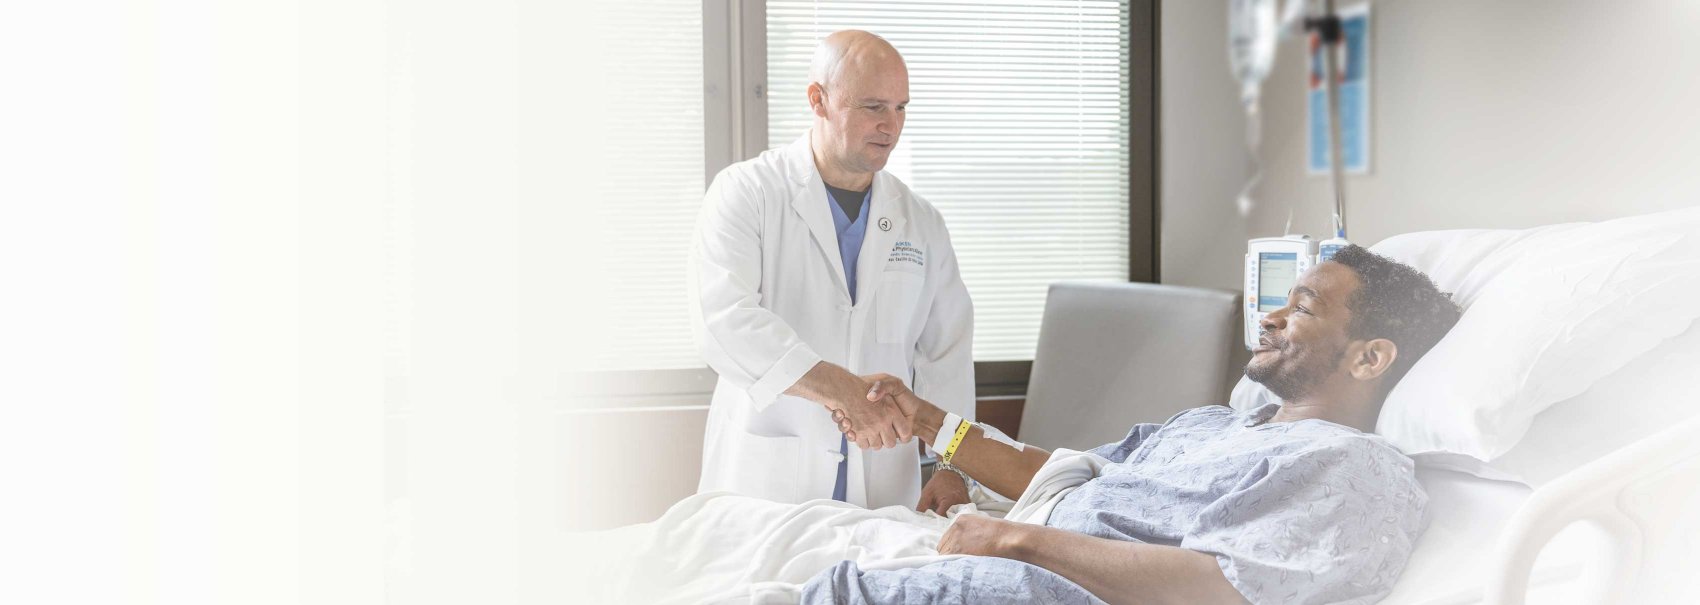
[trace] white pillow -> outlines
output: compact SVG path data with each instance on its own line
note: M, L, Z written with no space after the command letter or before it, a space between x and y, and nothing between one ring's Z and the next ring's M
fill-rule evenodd
M1511 261L1518 257L1520 247L1528 246L1527 241L1536 235L1558 232L1586 225L1588 223L1568 223L1521 230L1499 229L1470 229L1417 232L1391 237L1371 247L1374 252L1415 268L1429 276L1441 290L1452 294L1452 299L1465 309L1478 297L1483 288L1502 272ZM1262 385L1242 376L1232 391L1229 404L1233 409L1245 411L1280 401ZM1497 254L1503 249L1511 249L1509 253Z
M1457 326L1398 383L1383 407L1376 430L1407 453L1454 452L1489 461L1507 452L1522 438L1536 415L1553 404L1576 395L1654 347L1688 328L1700 314L1700 207L1588 224L1538 229L1501 246L1477 262L1495 273L1484 282L1472 281L1473 271L1458 283L1468 307ZM1395 238L1377 249L1400 250Z
M1521 230L1497 229L1475 229L1420 232L1394 236L1371 246L1372 251L1423 271L1443 291L1451 293L1454 301L1464 308L1470 307L1490 284L1516 260L1528 251L1541 245L1542 238L1589 225L1587 223L1569 223Z
M1269 403L1279 403L1280 401L1264 386L1251 380L1249 377L1242 375L1231 392L1229 406L1233 409L1239 411L1250 411Z
M1497 229L1472 229L1417 232L1394 236L1371 247L1372 251L1420 270L1431 278L1442 291L1451 293L1454 301L1466 309L1479 296L1482 289L1496 277L1517 255L1516 250L1532 237L1544 233L1553 233L1582 226L1588 223L1569 223L1521 230ZM1229 404L1234 409L1244 411L1254 409L1268 403L1278 403L1279 399L1260 384L1242 376L1232 391ZM1507 247L1512 253L1496 254Z
M1377 431L1406 453L1449 452L1489 461L1511 450L1528 429L1535 415L1557 402L1574 396L1691 325L1700 310L1700 213L1700 207L1590 224L1574 223L1519 230L1463 230L1424 232L1395 236L1370 249L1425 272L1467 310L1456 328L1414 367L1389 396L1378 420ZM1229 403L1237 409L1247 409L1275 399L1262 386L1242 378Z
M1524 438L1503 455L1488 463L1493 469L1506 473L1529 485L1539 487L1602 456L1700 413L1700 392L1694 388L1694 373L1700 366L1700 321L1696 321L1684 332L1664 342L1594 384L1583 393L1555 404L1535 417Z

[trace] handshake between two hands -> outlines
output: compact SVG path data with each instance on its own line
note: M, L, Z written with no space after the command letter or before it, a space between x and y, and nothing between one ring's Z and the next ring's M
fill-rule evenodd
M848 439L864 449L877 450L893 447L901 443L907 443L913 435L913 420L923 402L897 378L885 373L860 377L868 388L864 398L844 397L822 402L831 412L831 417Z
M844 372L843 387L837 397L823 397L821 402L831 411L832 418L846 438L864 449L875 450L889 448L909 441L914 434L914 420L921 411L931 405L918 397L897 378L886 374L877 374L857 378ZM963 477L954 473L936 472L924 487L916 509L944 515L953 506L971 501Z

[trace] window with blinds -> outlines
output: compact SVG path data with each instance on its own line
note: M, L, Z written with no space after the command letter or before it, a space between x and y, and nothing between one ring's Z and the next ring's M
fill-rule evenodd
M911 100L905 128L887 169L943 212L975 307L975 359L979 361L1032 359L1048 285L1059 280L1126 281L1129 268L1129 142L1128 8L1120 1L970 0L883 1L871 0L769 0L766 4L770 147L790 144L811 125L805 93L808 67L819 38L841 29L864 29L885 37L903 53L909 67Z
M596 265L618 268L617 274L606 280L607 290L592 295L606 297L607 324L620 336L596 353L593 370L645 370L699 368L704 365L693 343L685 288L688 252L705 187L704 42L702 0L637 0L595 5L606 23L606 80L600 88L612 95L602 115L585 118L601 120L620 135L596 142L608 171L596 185L597 202L591 205L611 240Z

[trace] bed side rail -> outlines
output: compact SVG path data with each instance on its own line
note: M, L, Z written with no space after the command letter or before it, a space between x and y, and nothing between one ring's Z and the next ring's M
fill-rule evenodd
M1542 549L1560 531L1576 523L1593 523L1607 538L1605 551L1590 553L1591 563L1605 566L1593 593L1578 602L1601 603L1659 603L1684 601L1700 590L1700 475L1700 414L1605 456L1536 490L1514 515L1500 535L1484 601L1491 605L1520 605L1525 602L1531 570Z

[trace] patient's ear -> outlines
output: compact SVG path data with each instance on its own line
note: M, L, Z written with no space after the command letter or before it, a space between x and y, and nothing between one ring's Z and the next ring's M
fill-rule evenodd
M1350 362L1350 372L1354 378L1360 380L1372 380L1383 375L1391 366L1397 357L1397 345L1388 339L1372 339L1363 342L1354 348L1352 354L1356 356Z

